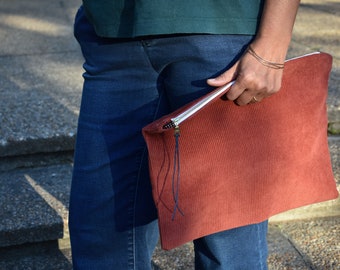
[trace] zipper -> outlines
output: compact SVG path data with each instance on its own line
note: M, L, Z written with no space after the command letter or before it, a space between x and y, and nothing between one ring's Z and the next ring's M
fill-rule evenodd
M192 106L177 116L173 118L170 119L170 122L166 123L163 127L163 129L167 129L174 128L178 127L181 123L196 113L205 106L209 103L216 98L220 96L228 90L235 82L236 81L233 81L229 83L221 87L220 87L213 91L203 99Z

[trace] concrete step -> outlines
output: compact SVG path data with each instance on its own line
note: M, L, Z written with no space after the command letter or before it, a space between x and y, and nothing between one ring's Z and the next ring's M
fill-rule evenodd
M0 74L1 87L0 96L0 157L16 156L65 151L73 151L75 138L82 83L81 72L81 65L82 61L77 50L74 52L67 52L53 53L41 55L22 55L7 57L1 57ZM26 70L22 70L27 63L29 63ZM27 73L29 68L30 74ZM21 73L17 74L20 69Z
M68 163L72 163L73 159L73 150L68 151L51 152L31 154L15 156L0 157L0 172L12 171L16 169L25 168L29 168L47 166Z
M26 244L18 246L14 246L5 248L0 248L0 269L3 270L72 270L71 256L71 252L69 247L61 247L58 241L47 241L45 242L30 244Z
M68 208L72 166L69 162L64 164L54 165L43 167L19 169L0 173L0 247L5 247L18 245L59 239L67 235Z
M81 4L81 0L55 1L49 2L38 0L29 1L21 0L12 0L11 2L0 0L0 22L2 39L0 49L0 80L1 84L0 99L0 157L6 157L37 154L38 153L53 153L61 151L73 151L82 85L82 67L83 59L79 47L73 35L73 22L75 13Z

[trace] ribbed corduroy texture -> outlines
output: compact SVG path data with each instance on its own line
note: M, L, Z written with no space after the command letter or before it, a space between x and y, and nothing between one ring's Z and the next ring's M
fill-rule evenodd
M294 208L336 198L338 194L333 176L327 138L327 119L326 102L329 74L331 69L332 57L324 52L306 56L286 62L282 87L280 92L258 103L240 107L230 102L218 98L180 125L179 151L180 161L180 181L178 189L178 206L184 215L177 211L172 220L175 203L173 192L173 178L175 145L174 130L163 130L162 126L172 118L182 112L183 108L152 123L142 130L148 147L151 179L154 199L158 210L161 244L164 249L171 249L193 239L224 230L263 221L276 214Z

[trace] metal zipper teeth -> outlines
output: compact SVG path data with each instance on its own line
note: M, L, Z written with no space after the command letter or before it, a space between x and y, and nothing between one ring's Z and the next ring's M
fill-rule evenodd
M210 95L209 95L205 98L182 113L176 117L172 118L171 120L174 125L177 126L187 119L188 118L197 112L201 109L211 101L222 94L232 86L235 82L234 80L226 85L221 87Z

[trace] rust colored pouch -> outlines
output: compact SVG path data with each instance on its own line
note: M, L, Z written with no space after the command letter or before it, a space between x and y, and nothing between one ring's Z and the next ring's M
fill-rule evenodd
M306 205L336 198L338 194L333 174L328 146L326 101L328 89L328 81L333 58L327 53L313 53L286 61L281 89L278 93L260 102L241 107L221 98L231 85L220 88L172 113L161 118L143 128L143 135L146 141L149 153L149 166L154 199L158 212L162 249L171 249L191 240L221 231L263 221L280 212Z

